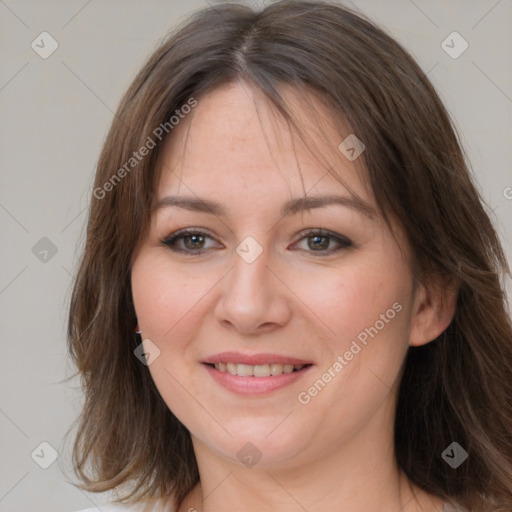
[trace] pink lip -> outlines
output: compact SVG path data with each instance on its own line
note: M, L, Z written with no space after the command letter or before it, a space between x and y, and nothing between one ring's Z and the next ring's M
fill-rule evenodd
M210 376L220 385L231 392L250 396L263 395L270 393L284 387L292 384L303 377L313 365L307 366L300 370L290 373L267 377L257 377L232 375L227 372L223 372L208 364L204 364L205 369L209 372Z
M282 355L266 353L249 355L235 352L223 352L209 357L201 362L209 364L224 363L237 363L249 365L276 364L306 365L313 364L309 361L292 357ZM277 377L271 377L275 379Z

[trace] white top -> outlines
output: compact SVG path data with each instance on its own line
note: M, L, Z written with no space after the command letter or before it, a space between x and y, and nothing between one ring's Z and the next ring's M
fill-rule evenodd
M174 512L169 509L169 504L165 505L163 502L154 503L151 505L146 502L132 505L122 505L118 504L104 505L106 506L100 505L96 507L81 510L76 512Z
M99 512L97 511L106 512L119 512L123 511L124 512L128 511L132 512L138 512L143 510L140 506L133 507L119 506L108 505L110 506L101 506L103 505L94 508L84 509L76 512Z
M144 505L133 505L129 506L125 505L110 505L104 506L99 504L97 507L85 509L76 512L144 512Z
M93 508L84 509L76 512L100 512L98 511L105 512L142 512L143 508L139 505L129 507L125 506L121 506L107 505L109 506L98 505L97 507Z

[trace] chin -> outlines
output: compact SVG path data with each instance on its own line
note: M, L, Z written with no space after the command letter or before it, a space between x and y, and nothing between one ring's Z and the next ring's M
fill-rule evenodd
M211 430L198 429L196 434L192 434L196 451L200 448L199 444L204 446L220 455L224 458L249 467L256 466L261 469L268 469L290 461L311 446L311 439L306 439L304 435L304 424L298 425L291 424L291 420L284 415L279 418L274 416L263 418L248 417L222 420L225 428L232 434L232 438L222 428L220 436L218 428L214 436Z

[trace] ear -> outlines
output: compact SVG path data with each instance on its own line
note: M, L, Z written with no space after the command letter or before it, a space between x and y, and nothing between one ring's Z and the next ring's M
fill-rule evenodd
M428 282L417 285L414 298L409 343L412 346L420 346L432 341L445 331L451 322L454 316L458 293L458 287L453 279L448 276L436 274L429 277Z

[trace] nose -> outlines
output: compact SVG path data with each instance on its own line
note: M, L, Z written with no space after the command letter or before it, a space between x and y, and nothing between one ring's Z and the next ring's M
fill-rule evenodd
M215 307L215 314L217 321L227 328L246 334L257 334L271 331L287 324L291 316L291 299L283 279L278 278L277 269L270 269L265 250L255 261L249 263L235 253L233 270L222 281L223 285L222 294Z

